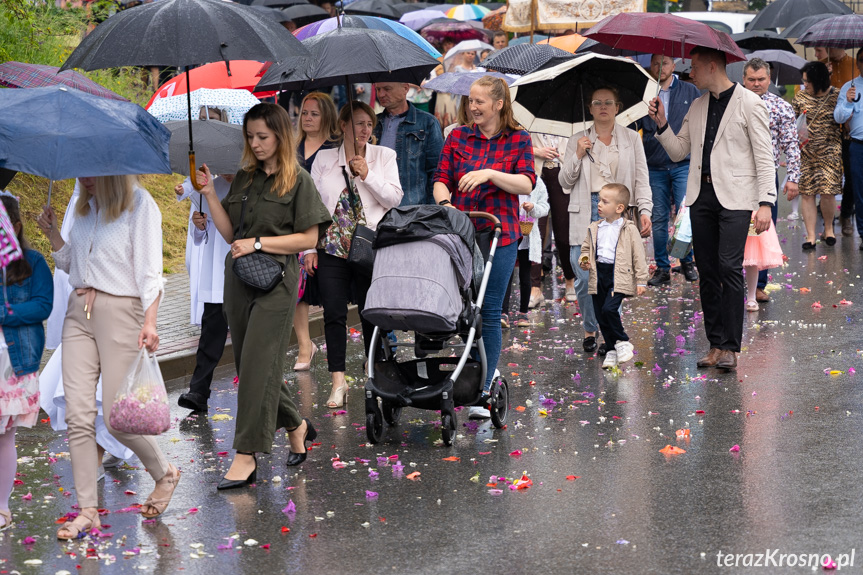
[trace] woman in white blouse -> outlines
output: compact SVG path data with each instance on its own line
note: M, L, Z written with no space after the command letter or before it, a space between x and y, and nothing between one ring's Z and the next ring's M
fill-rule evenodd
M97 413L95 391L101 369L103 377L103 412L108 423L116 392L123 384L127 372L142 346L155 353L159 343L156 322L159 303L163 293L161 227L161 215L155 202L134 176L103 176L96 179L92 190L82 190L75 209L77 219L66 242L62 239L53 210L47 206L38 219L38 224L51 240L56 267L67 272L74 291L70 297L62 338L63 377L66 393L69 448L80 513L74 521L61 527L57 534L58 539L75 539L82 533L100 525L97 507L97 451L94 422ZM156 482L154 490L140 509L145 518L157 517L166 509L180 476L179 470L167 461L153 437L128 434L112 429L109 424L109 431L136 454Z
M372 276L359 273L348 265L347 258L355 229L358 224L374 229L387 211L400 204L403 194L400 182L395 151L370 143L377 119L372 108L361 102L355 101L341 109L338 122L345 139L338 149L320 150L310 173L325 205L333 216L333 222L315 250L306 251L304 260L307 271L312 270L317 275L324 318L328 367L332 377L332 391L327 403L328 409L346 406L347 384L345 373L347 308L352 290L356 297L358 308L362 312ZM374 327L363 319L362 326L366 357ZM353 186L353 194L348 189L348 181Z

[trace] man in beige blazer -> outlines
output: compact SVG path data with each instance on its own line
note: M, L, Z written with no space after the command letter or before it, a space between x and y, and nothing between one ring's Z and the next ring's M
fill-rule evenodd
M699 46L692 51L692 78L698 88L707 91L693 103L678 134L668 127L662 104L657 97L651 102L649 114L658 126L657 138L673 161L680 161L691 153L686 199L693 230L693 244L700 281L700 291L706 334L710 344L710 352L698 361L698 367L736 368L742 337L745 287L742 268L745 245L751 220L757 233L767 231L771 220L771 206L776 202L775 171L768 109L758 96L727 78L725 53Z

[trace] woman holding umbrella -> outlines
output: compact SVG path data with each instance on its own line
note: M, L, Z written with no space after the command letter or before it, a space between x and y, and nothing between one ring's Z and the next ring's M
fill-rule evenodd
M501 351L502 332L500 320L504 296L515 265L518 243L521 236L518 213L519 207L519 195L529 195L536 182L531 137L514 120L508 84L503 79L485 75L472 84L468 106L474 124L455 128L446 139L437 172L434 177L434 196L438 203L466 211L481 211L490 213L501 220L502 232L488 284L482 311L482 333L484 347L489 367L496 367ZM470 416L484 418L491 416L488 409L474 405L470 410ZM496 369L488 369L484 390L489 391L492 380L499 373ZM483 226L477 230L481 233L489 227Z
M580 248L590 223L599 219L597 212L598 193L605 184L620 183L633 191L630 206L640 214L636 222L645 238L651 231L652 198L645 152L638 132L615 123L621 100L616 89L609 87L595 90L589 103L589 111L595 123L581 138L574 136L568 142L564 161L558 177L565 194L569 194L571 264L576 276L575 287L585 333L582 349L590 354L597 349L598 325L588 291L588 274L579 266Z
M286 111L278 105L262 103L249 110L244 119L245 143L242 169L237 173L227 196L220 204L208 167L198 174L204 185L202 191L210 206L213 223L225 240L231 244L231 257L234 261L253 253L264 253L283 264L284 276L269 292L243 283L232 265L226 265L224 308L232 336L236 368L239 376L238 403L234 444L237 454L230 468L218 486L219 490L242 487L255 482L257 465L256 452L271 452L276 429L284 427L289 432L290 452L286 462L288 466L298 465L306 459L306 441L317 437L310 420L301 418L282 376L298 289L298 267L293 256L314 245L326 229L330 219L307 172L298 167L290 119Z

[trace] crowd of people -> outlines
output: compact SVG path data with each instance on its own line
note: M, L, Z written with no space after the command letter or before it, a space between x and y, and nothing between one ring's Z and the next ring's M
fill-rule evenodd
M363 308L372 277L349 262L352 244L366 230L374 231L388 210L400 206L435 205L494 214L503 227L482 308L482 343L489 367L483 390L489 390L509 323L510 296L517 263L520 294L515 324L531 326L528 310L542 306L543 251L553 235L565 284L563 301L578 304L585 353L603 356L603 369L631 362L634 352L621 313L624 299L670 284L673 270L667 248L670 226L685 204L692 227L692 247L679 257L679 272L688 282L698 281L709 351L697 361L700 368L735 369L741 346L744 316L768 300L766 270L783 264L775 226L779 193L799 203L806 234L803 250L817 249L817 195L824 224L823 246L835 246L836 196L844 191L840 220L844 229L856 207L857 233L863 233L863 112L853 76L835 84L848 65L836 53L803 67L803 85L790 104L770 91L770 64L755 58L746 63L742 86L727 78L725 54L705 47L692 50L691 84L674 75L672 59L654 55L649 70L661 87L645 118L628 128L617 122L621 98L614 87L600 87L588 95L587 110L594 123L584 134L568 138L526 132L515 119L508 83L494 75L478 78L452 114L446 108L459 101L451 98L433 115L410 101L423 88L390 81L373 86L381 112L356 99L338 109L331 95L315 91L301 98L296 126L284 106L261 102L244 115L242 167L236 174L213 174L205 164L195 175L203 200L190 206L187 262L192 285L191 321L202 325L196 369L178 405L196 411L207 411L213 373L230 331L239 381L232 463L217 489L236 489L255 483L259 454L271 453L277 429L286 429L290 445L286 466L301 465L317 432L312 421L301 417L283 375L292 329L300 345L294 370L310 370L318 350L309 333L309 306L322 306L330 386L327 409L347 407L346 335L349 303ZM35 424L40 398L48 410L63 406L55 428L67 427L79 515L58 530L57 539L71 540L99 525L96 488L105 449L114 462L136 455L156 483L141 512L150 519L164 512L181 477L153 437L120 432L109 423L114 398L128 368L142 347L154 353L160 344L155 320L163 297L161 215L154 201L135 176L80 178L62 228L49 206L36 222L50 240L58 275L53 283L44 257L27 245L16 199L0 195L26 256L8 268L0 318L14 374L0 390L0 529L12 523L7 504L15 472L15 427ZM252 258L282 272L267 288L254 287L245 264ZM54 308L48 344L59 349L39 379L39 363L46 340L42 326ZM466 50L454 68L474 72L482 55ZM180 202L197 192L189 179L174 190ZM362 337L368 358L374 326L363 318ZM477 243L489 237L489 223L476 220ZM656 266L650 278L645 242L650 241ZM489 409L471 406L470 417L489 418ZM223 119L219 109L201 109L203 118ZM807 140L802 142L799 116L806 113ZM863 56L857 54L857 69L863 77ZM781 186L777 174L781 165L787 169Z

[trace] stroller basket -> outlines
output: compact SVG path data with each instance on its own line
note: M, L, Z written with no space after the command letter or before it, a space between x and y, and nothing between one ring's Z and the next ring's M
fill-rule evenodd
M383 362L375 364L374 386L381 396L401 406L409 406L431 409L439 409L441 389L454 371L459 361L459 357L435 357L404 362ZM480 397L482 386L482 365L477 361L469 360L459 376L454 382L453 397L456 405L471 405Z

